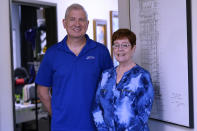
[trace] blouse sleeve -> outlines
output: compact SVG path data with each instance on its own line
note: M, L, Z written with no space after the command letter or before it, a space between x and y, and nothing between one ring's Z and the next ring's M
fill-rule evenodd
M154 97L154 92L151 78L149 73L144 73L141 77L140 83L140 87L137 92L136 96L136 100L135 105L136 103L135 113L136 115L135 124L133 128L137 128L135 129L139 130L143 128L149 128L147 127L143 127L148 125L147 124L151 111Z
M102 79L99 83L99 84L96 94L94 103L93 108L92 115L93 113L93 119L98 131L108 131L108 128L104 120L103 115L103 108L101 107L100 98L99 100L100 96L101 87L101 83Z

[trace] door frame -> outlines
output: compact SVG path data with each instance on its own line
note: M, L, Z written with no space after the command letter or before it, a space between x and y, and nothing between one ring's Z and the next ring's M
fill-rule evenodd
M13 45L12 47L13 43L12 28L12 20L11 15L12 17L11 12L12 14L11 8L12 10L12 4L24 5L28 6L37 7L42 7L46 8L51 7L55 8L56 16L56 22L57 20L57 3L47 2L36 0L37 1L33 0L10 0L10 46L11 50L10 48L11 60L11 73L12 79L11 77L12 83L12 101L13 107L12 105L13 109L13 121L14 131L16 131L16 119L15 106L14 89L14 83L15 81L13 75L14 77L13 60ZM57 28L58 30L57 21L56 24L56 30L57 34L56 39L58 36ZM38 131L38 121L36 121L36 128Z

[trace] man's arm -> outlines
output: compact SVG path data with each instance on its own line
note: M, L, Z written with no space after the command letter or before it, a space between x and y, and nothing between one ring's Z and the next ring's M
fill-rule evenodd
M51 107L51 97L49 93L49 87L39 85L38 84L37 89L38 96L46 109L49 113L51 115L52 112Z
M103 55L101 64L102 70L102 72L105 70L113 67L113 62L108 49L107 50L106 46L102 53L102 57Z

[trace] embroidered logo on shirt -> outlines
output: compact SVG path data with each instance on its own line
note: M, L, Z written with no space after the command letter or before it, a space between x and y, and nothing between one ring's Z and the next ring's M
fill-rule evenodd
M91 60L96 58L93 56L88 56L87 55L86 60Z

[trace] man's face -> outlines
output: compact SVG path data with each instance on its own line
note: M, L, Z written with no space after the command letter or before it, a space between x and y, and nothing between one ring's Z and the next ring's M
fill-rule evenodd
M87 30L89 22L88 21L86 17L86 15L84 11L80 9L75 9L71 10L66 19L63 20L63 23L64 27L67 31L69 37L75 38L79 38L84 36Z

